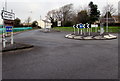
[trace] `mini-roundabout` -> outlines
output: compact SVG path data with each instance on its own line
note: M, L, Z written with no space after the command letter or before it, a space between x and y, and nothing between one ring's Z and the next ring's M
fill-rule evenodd
M117 36L116 36L112 34L106 33L102 34L98 33L91 33L89 36L88 34L84 35L85 34L79 35L81 34L77 34L71 33L73 34L69 34L65 35L65 38L79 40L106 40L117 39Z

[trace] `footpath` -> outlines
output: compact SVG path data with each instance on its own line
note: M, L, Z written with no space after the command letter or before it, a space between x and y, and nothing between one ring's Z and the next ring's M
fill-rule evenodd
M14 51L17 50L29 48L33 47L33 45L25 44L21 43L17 43L15 42L12 46L9 41L8 43L7 41L6 46L5 48L2 48L2 52Z
M14 44L12 46L9 41L8 43L7 41L6 46L5 48L2 48L2 52L14 51L17 50L30 48L35 47L33 45L20 43L14 42ZM21 33L22 32L15 32L14 35ZM5 37L10 37L10 34L9 34ZM1 39L2 37L2 35L0 35Z

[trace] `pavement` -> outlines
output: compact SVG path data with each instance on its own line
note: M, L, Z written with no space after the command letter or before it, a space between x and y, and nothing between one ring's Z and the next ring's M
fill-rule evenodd
M110 40L79 40L67 39L63 37L69 32L56 32L44 33L39 30L32 30L34 31L29 31L18 34L14 36L15 43L16 42L18 42L27 44L34 45L34 47L29 49L20 50L5 52L3 52L2 57L2 78L5 79L117 79L118 77L118 39Z
M33 47L33 45L28 44L18 43L14 42L14 44L12 44L9 42L7 42L6 45L6 47L2 49L2 52L5 52L18 50L25 49Z

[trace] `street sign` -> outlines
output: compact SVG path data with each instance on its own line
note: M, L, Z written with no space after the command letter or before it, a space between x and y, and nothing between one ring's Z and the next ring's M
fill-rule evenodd
M83 24L79 24L80 27L78 28L85 28Z
M13 26L6 26L5 29L6 27L6 32L12 32L12 30Z
M77 28L76 25L77 24L73 25L73 28Z
M7 35L8 33L6 32L12 32L10 33L11 37L11 44L13 44L13 33L12 29L14 24L15 16L15 15L11 9L11 12L4 10L4 7L3 10L1 12L1 17L3 20L3 26L4 24L3 29L5 28L7 30L3 30L3 31L2 35L3 33L2 38L3 47L5 48L6 47L6 43L5 34Z
M14 20L3 20L4 24L7 25L13 25L14 24Z
M97 23L95 27L98 27L98 25Z
M98 27L98 25L96 24L91 24L91 27Z
M3 10L2 9L1 17L2 15L2 19L7 20L14 20L15 19L15 15L12 11L10 12Z
M57 24L57 26L61 26L61 21L58 21Z
M73 31L75 35L76 31L76 29L75 31L76 25L73 25L74 30Z

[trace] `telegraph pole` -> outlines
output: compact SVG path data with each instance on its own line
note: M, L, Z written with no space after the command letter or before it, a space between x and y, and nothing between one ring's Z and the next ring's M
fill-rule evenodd
M109 7L108 7L106 15L106 32L108 32L108 21L109 23L108 18ZM107 6L108 4L108 0L107 1Z

